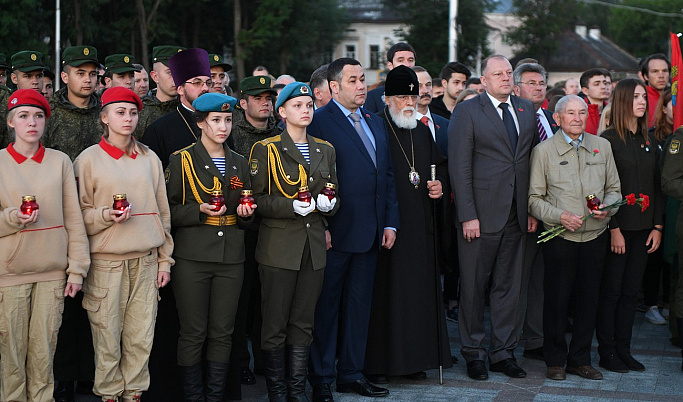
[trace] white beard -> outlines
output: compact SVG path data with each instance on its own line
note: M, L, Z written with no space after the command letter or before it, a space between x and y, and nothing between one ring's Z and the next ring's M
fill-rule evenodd
M412 107L406 107L397 112L392 106L388 107L392 119L396 126L403 129L413 129L417 127L417 122L416 115L417 117L417 112L416 108ZM409 110L413 112L411 116L406 116L402 113L405 111L409 111Z

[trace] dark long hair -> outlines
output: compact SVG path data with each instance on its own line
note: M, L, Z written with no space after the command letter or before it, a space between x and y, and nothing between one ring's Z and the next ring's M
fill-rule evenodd
M623 142L630 130L629 126L634 116L633 111L634 92L637 86L641 86L647 95L647 88L643 81L635 78L626 78L618 82L612 95L611 110L612 108L610 127L615 129ZM644 115L637 120L638 128L647 142L648 131L647 129L648 119L647 101Z
M672 96L671 92L668 88L661 96L656 107L655 114L655 127L654 134L656 138L659 142L663 142L673 131L673 123L669 123L666 118L666 108L668 103L672 101Z

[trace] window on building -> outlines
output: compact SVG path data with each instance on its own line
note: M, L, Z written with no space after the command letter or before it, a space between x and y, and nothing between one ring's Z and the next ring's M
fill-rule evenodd
M349 58L356 59L356 46L352 44L348 44L346 45L345 46L345 57Z
M380 56L381 58L379 45L370 45L370 69L379 69L380 63Z

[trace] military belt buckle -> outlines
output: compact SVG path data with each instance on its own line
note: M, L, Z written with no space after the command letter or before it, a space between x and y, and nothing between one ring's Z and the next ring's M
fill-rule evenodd
M222 226L227 226L228 220L228 216L223 215L219 217L219 225Z

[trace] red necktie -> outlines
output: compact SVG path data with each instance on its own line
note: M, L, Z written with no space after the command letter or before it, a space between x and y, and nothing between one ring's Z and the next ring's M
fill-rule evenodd
M537 126L540 139L541 143L542 142L548 138L547 132L545 130L540 118L540 113L537 113L536 118L537 116Z
M429 127L429 118L427 116L423 116L420 120L422 123L428 127Z

